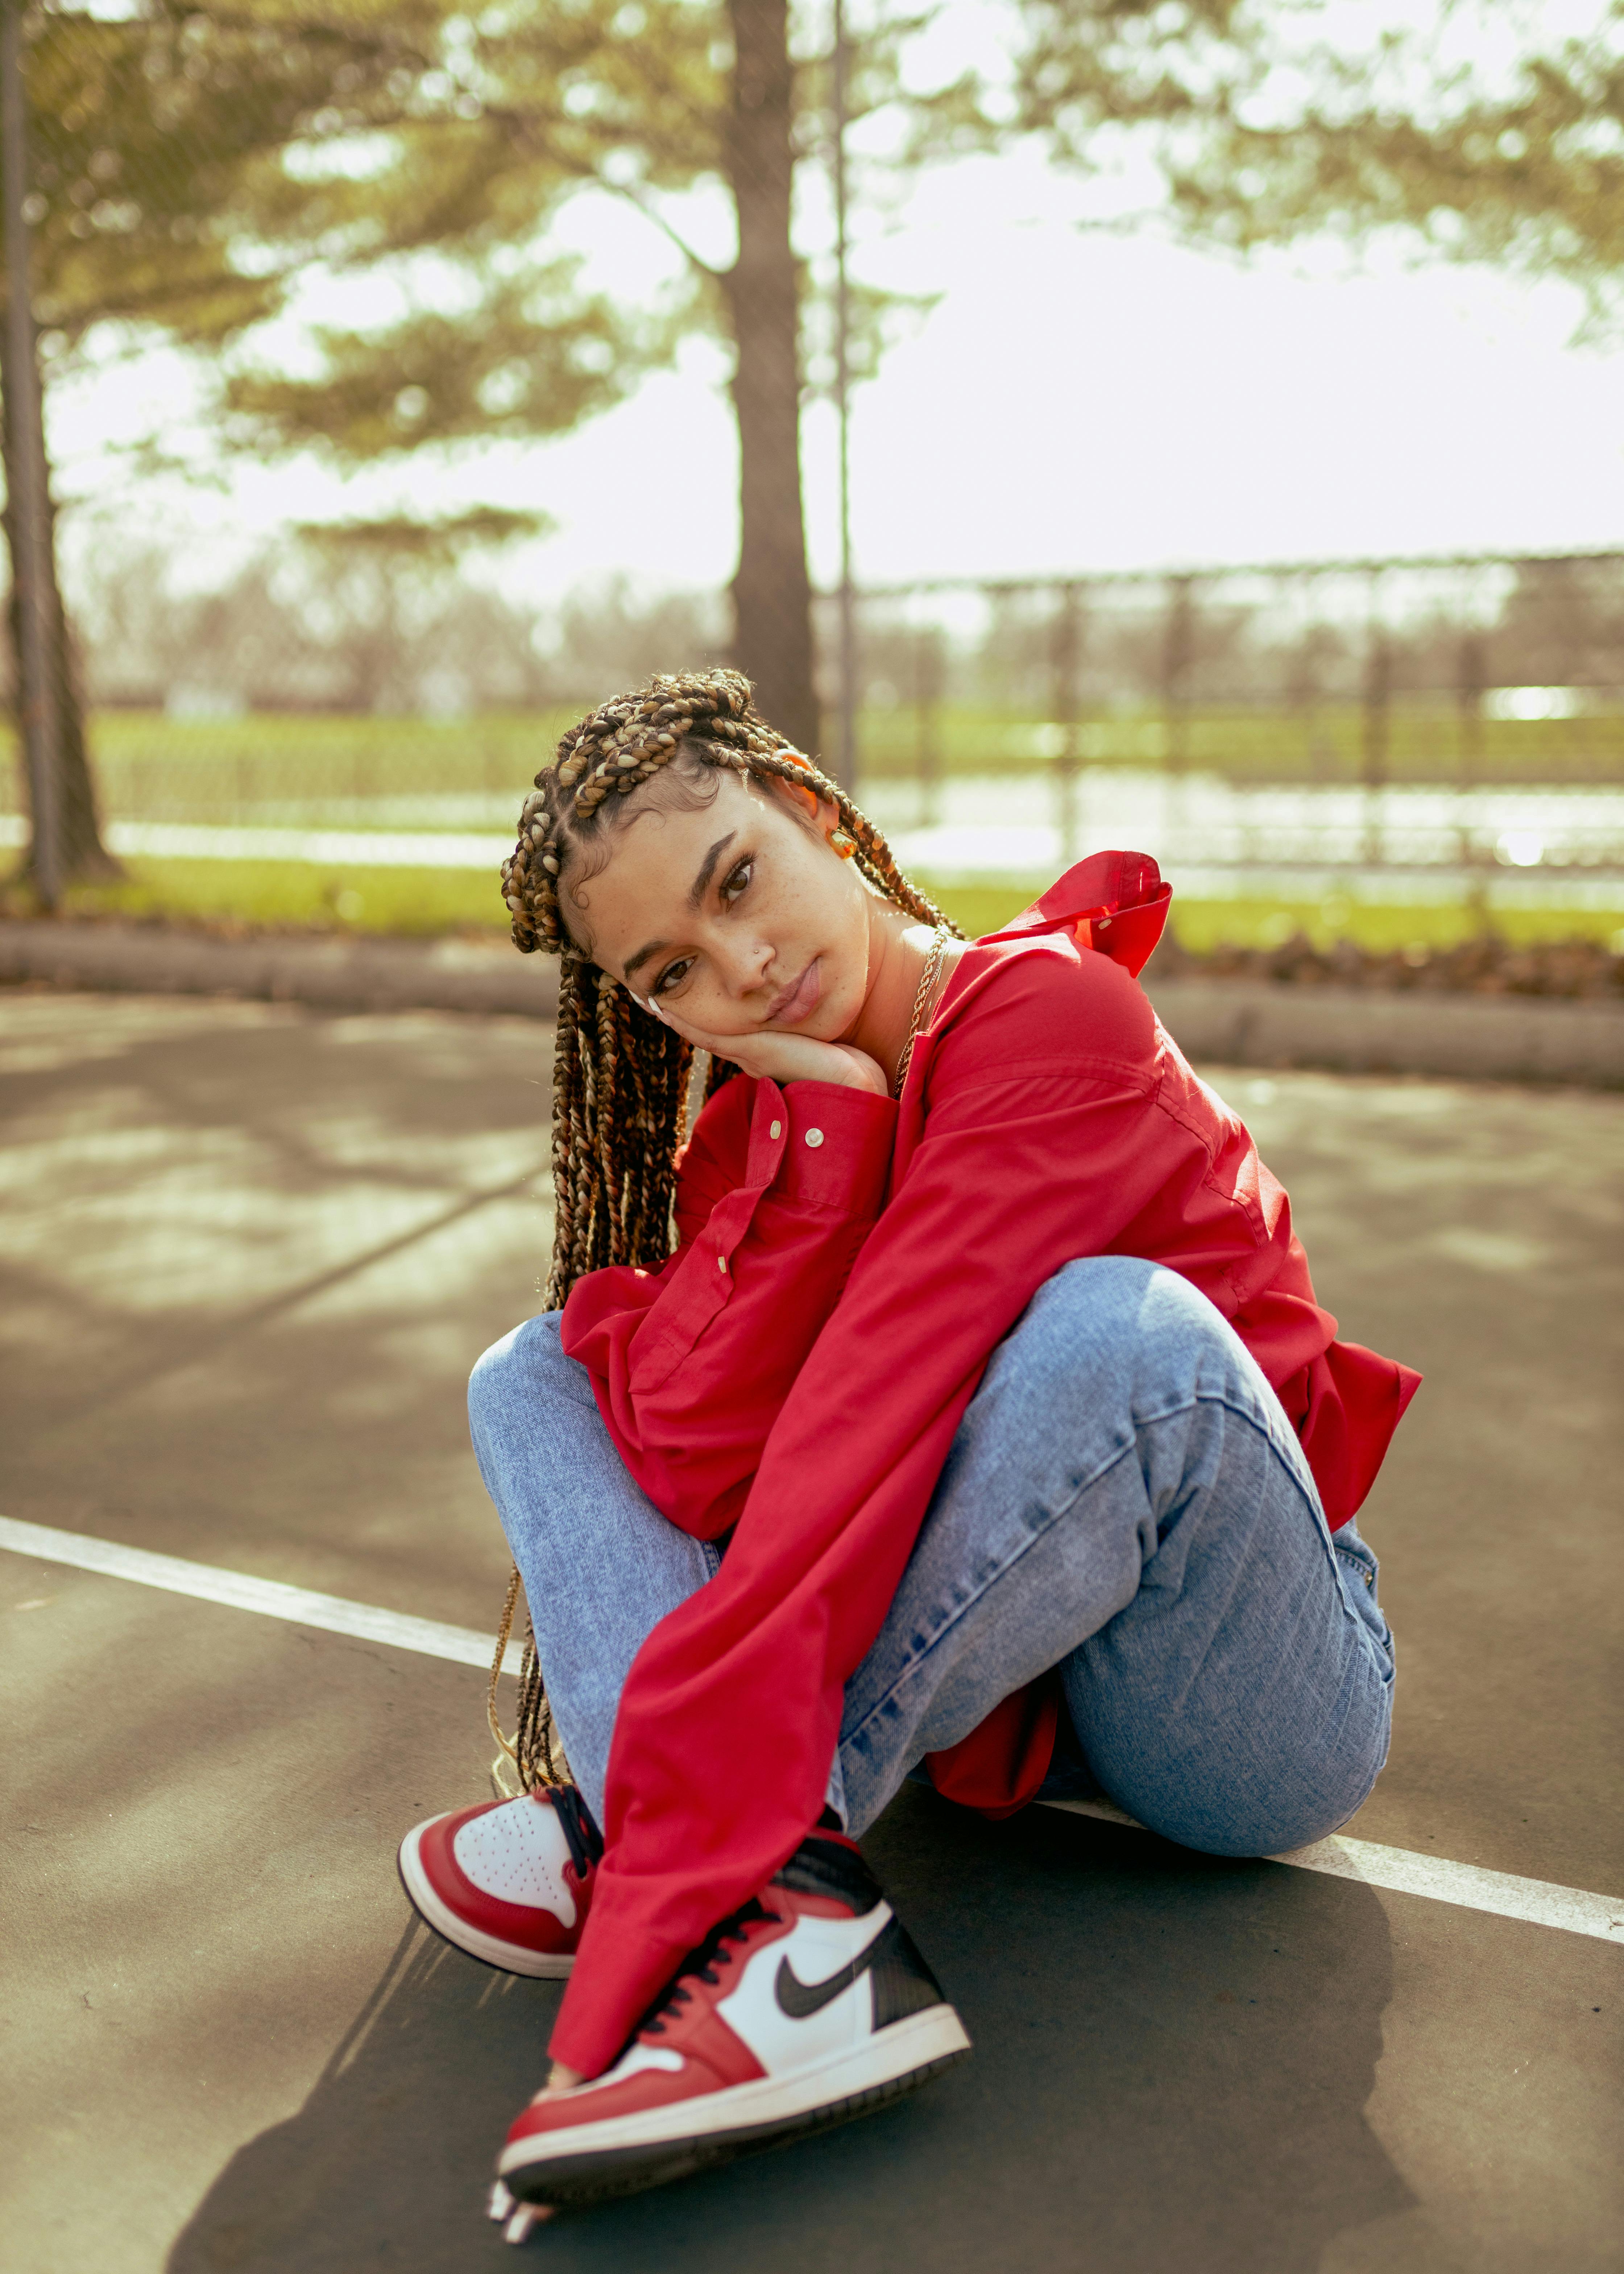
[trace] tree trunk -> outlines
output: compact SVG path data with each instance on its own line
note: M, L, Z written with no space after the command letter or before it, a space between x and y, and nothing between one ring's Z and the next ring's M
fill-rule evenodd
M56 689L58 746L57 816L59 867L64 882L104 879L123 874L119 865L102 846L85 733L84 707L74 642L61 597L56 551L56 513L47 463L41 469L48 533L48 608ZM13 472L14 440L11 410L13 396L8 373L4 326L0 326L0 447L3 450L8 504L2 518L13 573L7 615L13 663L14 713L21 698L19 581L10 501L18 493ZM21 714L17 712L19 760L31 810L34 787L22 757ZM26 878L32 870L32 851L16 873Z
M786 0L729 0L736 57L726 160L738 218L738 261L725 279L738 357L733 385L741 448L741 551L733 588L735 662L756 682L761 712L778 730L810 753L819 747L819 719L802 504L800 442L801 387L797 273L791 242L793 84Z

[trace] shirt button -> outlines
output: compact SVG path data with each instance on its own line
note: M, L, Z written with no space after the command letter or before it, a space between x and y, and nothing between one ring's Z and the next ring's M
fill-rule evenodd
M810 1148L821 1147L824 1141L823 1133L819 1128L814 1127L806 1131L805 1142Z
M727 1260L725 1255L718 1254L717 1262L718 1270L726 1274L728 1268Z
M775 1119L770 1125L770 1137L776 1141L782 1134L782 1126L781 1121Z

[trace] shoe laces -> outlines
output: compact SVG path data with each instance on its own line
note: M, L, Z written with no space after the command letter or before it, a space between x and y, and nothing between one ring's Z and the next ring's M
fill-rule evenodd
M746 1943L750 1924L774 1916L756 1899L752 1899L720 1922L680 1962L668 1984L646 2014L633 2037L665 2034L668 2021L677 2018L682 2007L692 2002L695 1993L688 1982L700 1981L715 1987L721 1981L719 1969L733 1962L736 1946Z
M603 1855L605 1842L578 1788L569 1783L541 1788L550 1800L565 1836L578 1882L583 1883Z

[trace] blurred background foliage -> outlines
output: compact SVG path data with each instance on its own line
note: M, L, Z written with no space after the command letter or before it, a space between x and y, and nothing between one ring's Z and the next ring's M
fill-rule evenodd
M831 85L827 13L765 0L505 0L475 13L440 0L246 0L206 11L174 0L104 10L45 2L25 13L36 348L46 391L88 363L168 343L189 358L199 388L197 419L148 445L146 464L229 479L232 463L467 468L466 508L289 526L285 540L206 594L179 589L159 547L130 533L97 549L73 622L54 596L71 866L105 876L85 724L86 704L203 712L522 712L597 696L651 667L731 655L757 681L764 710L799 741L819 744L827 694L801 512L801 412L830 378L828 268L795 239L795 180L830 153ZM968 153L1038 148L1060 175L1093 174L1132 147L1156 193L1111 226L1160 225L1241 252L1330 230L1351 243L1396 230L1421 259L1491 262L1579 283L1597 335L1616 321L1624 236L1624 4L1598 5L1586 36L1559 36L1537 0L1493 0L1494 40L1476 54L1465 0L1433 0L1393 19L1318 0L1005 0L996 56L941 79L921 68L934 11L882 8L853 29L848 94L855 200L883 207L924 169ZM545 523L479 494L482 448L567 433L623 400L695 335L724 343L740 439L740 563L729 593L635 601L627 585L583 592L545 621L503 587L501 548ZM935 674L945 763L1001 764L991 715L1041 719L1052 707L1050 633L1015 605L945 661L939 631L870 609L861 661L866 763L880 774L909 763L908 704ZM1492 621L1497 680L1580 686L1621 680L1617 576L1528 568ZM587 289L555 233L568 201L590 189L634 210L680 250L683 282L653 305ZM1303 652L1241 603L1201 616L1203 702L1300 707ZM1154 681L1165 629L1130 611L1092 635L1080 701L1117 709ZM855 296L854 373L870 373L916 303L865 288ZM1327 626L1311 668L1316 702L1354 696L1361 643ZM1459 639L1444 623L1411 622L1387 652L1395 689L1429 685L1427 651ZM708 184L726 190L735 241L722 258L686 232L684 196ZM312 277L351 287L366 321L296 320ZM1292 771L1259 731L1223 743L1242 772ZM125 743L110 719L99 731L109 776Z
M686 658L707 665L731 652L724 598L697 591L645 594L623 575L587 583L556 606L541 607L466 569L468 554L530 532L532 517L484 507L448 519L303 524L207 592L187 588L162 540L104 546L87 565L79 596L91 700L101 711L170 712L141 731L155 748L176 739L176 715L209 718L214 738L243 733L233 714L339 712L440 718L587 704ZM1411 576L1418 591L1385 640L1388 693L1417 722L1456 705L1462 634L1475 641L1481 686L1594 691L1583 719L1485 719L1482 734L1486 773L1506 779L1584 776L1577 743L1595 751L1595 778L1615 779L1624 757L1602 714L1624 683L1624 558L1507 562L1490 590L1474 571ZM1242 571L1200 579L1183 669L1193 712L1192 759L1245 779L1360 779L1356 739L1334 736L1317 761L1303 718L1316 710L1322 741L1338 712L1355 720L1369 662L1363 578L1259 576ZM1056 582L1041 580L980 595L976 623L944 629L924 589L865 601L857 659L864 778L911 773L921 704L939 709L947 767L1019 768L1041 753L1002 727L1054 719ZM1151 718L1162 704L1167 629L1162 591L1153 584L1086 584L1075 693L1084 719ZM1454 760L1423 724L1412 749L1400 734L1391 756L1394 779L1453 778ZM103 765L129 746L129 727L102 732ZM1334 589L1296 606L1299 589L1315 581Z

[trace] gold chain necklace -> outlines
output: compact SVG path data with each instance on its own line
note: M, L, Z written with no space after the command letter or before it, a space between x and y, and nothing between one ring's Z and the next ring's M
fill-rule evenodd
M914 1004L908 1035L899 1059L892 1091L893 1096L899 1096L905 1084L914 1046L922 1027L934 989L939 977L947 946L952 936L945 927L936 927Z

